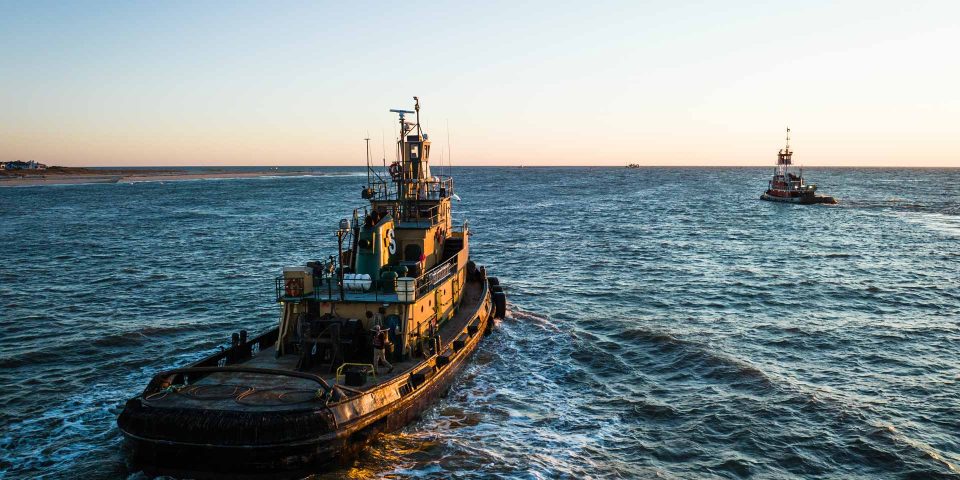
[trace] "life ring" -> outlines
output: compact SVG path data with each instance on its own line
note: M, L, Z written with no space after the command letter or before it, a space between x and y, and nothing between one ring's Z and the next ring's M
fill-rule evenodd
M390 165L389 170L390 176L395 180L399 180L401 175L401 168L399 162L394 162Z
M299 278L291 278L286 280L285 285L285 292L288 297L293 297L300 296L303 291L303 280Z

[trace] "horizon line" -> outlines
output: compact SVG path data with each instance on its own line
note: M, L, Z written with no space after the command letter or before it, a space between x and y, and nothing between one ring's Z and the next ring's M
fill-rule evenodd
M366 165L341 164L343 165L95 165L79 166L49 165L48 168L112 168L116 169L129 168L157 169L166 168L282 168L366 168ZM435 168L501 168L505 167L524 168L628 168L628 165L575 165L565 164L561 165L539 164L530 165L512 164L486 164L480 165L469 164L465 165L439 165ZM843 164L839 165L827 165L797 166L793 168L878 168L901 169L919 168L928 169L960 169L960 166L920 165L903 166L887 165L856 165ZM776 168L775 165L680 165L671 164L650 164L637 167L639 168ZM373 168L382 168L382 166L374 166Z

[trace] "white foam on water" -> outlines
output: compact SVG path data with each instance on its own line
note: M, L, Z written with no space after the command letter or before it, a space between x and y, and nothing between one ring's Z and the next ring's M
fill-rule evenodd
M907 222L925 227L929 230L956 238L960 238L960 216L949 215L940 213L926 212L901 212L897 215Z
M8 473L22 475L29 472L69 472L85 457L92 454L103 455L105 444L120 462L120 436L115 433L115 420L122 404L118 404L118 399L125 399L129 392L115 384L100 383L91 386L87 391L75 394L55 403L51 408L33 417L13 422L0 435L0 462L9 464L14 468ZM113 424L113 428L104 428L104 424ZM106 470L112 470L108 465L102 465Z

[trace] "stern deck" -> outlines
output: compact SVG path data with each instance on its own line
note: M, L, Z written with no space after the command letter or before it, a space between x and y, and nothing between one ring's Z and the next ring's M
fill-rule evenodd
M318 383L309 379L255 372L214 372L176 391L169 391L146 396L144 402L154 407L244 411L254 411L303 408L307 404L316 401L315 393L320 389ZM337 378L329 363L323 363L304 370L296 370L299 356L295 354L287 354L277 357L275 344L262 348L251 358L234 366L308 373L320 377L331 386L338 385L349 391L364 392L402 376L411 374L429 359L423 356L392 362L394 369L389 374L386 367L380 367L376 376L368 375L366 384L359 386L344 386L344 377ZM482 300L483 284L479 280L466 283L460 307L455 316L438 327L442 345L446 346L462 336Z

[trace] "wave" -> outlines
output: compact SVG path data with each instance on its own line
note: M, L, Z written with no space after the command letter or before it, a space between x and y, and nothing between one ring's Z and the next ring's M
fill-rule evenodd
M690 340L682 340L668 333L641 327L635 327L612 335L612 337L622 341L638 341L653 346L661 357L658 361L662 368L674 371L687 371L700 375L705 379L719 380L737 386L748 386L761 389L771 388L774 383L762 369L744 360L738 359L711 349L709 345Z
M174 326L146 326L124 332L113 333L95 338L73 338L65 340L61 337L45 346L9 356L0 357L0 368L16 368L26 366L67 363L76 358L115 350L115 347L139 347L149 343L160 341L167 342L163 337L174 337L178 333L198 330L201 327L197 324L183 324ZM210 327L206 323L203 328Z

